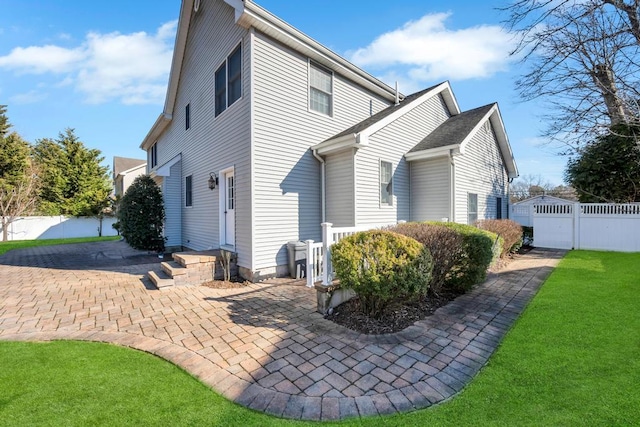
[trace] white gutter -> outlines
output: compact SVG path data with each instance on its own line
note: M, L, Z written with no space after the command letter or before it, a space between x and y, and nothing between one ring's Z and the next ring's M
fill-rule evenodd
M449 151L450 163L450 178L451 182L450 195L450 217L449 222L455 222L455 201L456 203L455 196L456 192L455 191L455 168L454 153L453 149Z
M326 197L325 180L326 168L325 170L326 165L325 160L319 155L315 149L312 149L312 153L315 158L321 163L321 205L322 219L322 223L326 222Z

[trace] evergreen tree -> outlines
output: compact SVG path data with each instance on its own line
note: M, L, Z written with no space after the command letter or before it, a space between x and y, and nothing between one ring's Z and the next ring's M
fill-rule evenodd
M87 148L75 134L73 129L66 129L64 133L60 133L57 140L43 139L37 141L35 147L35 155L42 172L43 185L40 194L39 210L44 214L51 215L94 216L100 214L104 208L108 206L111 187L109 179L108 168L100 164L104 159L101 155L100 150Z
M640 202L640 148L638 144L640 133L639 126L619 125L612 128L609 133L596 139L592 144L588 145L580 152L579 156L570 160L565 173L565 179L577 192L579 201L585 203L593 202L598 203L608 202L617 203L625 203Z
M136 177L133 183L127 190L119 203L118 212L118 229L129 245L137 249L155 250L160 251L164 250L163 228L165 216L162 194L160 189L153 179L147 174Z
M31 156L31 146L15 132L9 133L10 124L6 115L6 106L2 105L0 109L0 222L4 242L8 239L8 227L17 217L32 213L36 205L37 197L37 191L39 182Z

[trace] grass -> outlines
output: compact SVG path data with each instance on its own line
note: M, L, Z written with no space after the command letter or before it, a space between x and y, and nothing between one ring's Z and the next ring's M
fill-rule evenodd
M10 241L0 242L0 255L1 255L11 250L32 247L76 243L82 243L102 241L108 241L119 240L121 236L108 236L106 237L91 237L79 238L57 239L31 240Z
M381 418L347 421L327 425L424 426L603 425L640 425L640 359L638 355L640 348L640 254L574 251L569 253L553 273L477 378L459 395L451 401L430 409ZM148 354L105 344L61 341L50 343L0 342L0 425L141 425L300 426L317 424L278 419L242 408L224 399L175 366Z

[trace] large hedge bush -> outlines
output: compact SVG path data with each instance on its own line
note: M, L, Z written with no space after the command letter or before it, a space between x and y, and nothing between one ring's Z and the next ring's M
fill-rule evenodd
M469 225L447 222L449 223L431 223L434 224L440 224L461 234L463 239L462 248L462 255L457 264L450 272L444 285L459 292L467 292L474 285L480 283L486 279L486 273L492 262L498 258L501 252L502 244L502 239L494 233Z
M385 230L373 230L354 234L343 239L331 247L332 262L337 276L343 286L354 290L360 299L363 312L371 317L379 317L389 305L395 302L406 301L426 295L431 277L432 259L428 249L414 239Z
M487 219L483 220L477 221L476 225L478 228L492 232L499 236L504 240L502 250L500 256L504 257L511 253L516 252L522 246L523 238L523 230L521 224L509 219Z
M164 251L163 226L165 215L161 190L152 178L147 175L137 177L121 199L118 210L119 231L131 247L138 249L160 251Z
M432 278L429 287L429 292L437 296L446 287L446 279L450 272L463 258L463 243L464 239L462 235L450 228L444 226L440 223L422 223L412 222L397 225L390 228L389 230L412 238L423 244L430 252L433 259L433 265Z

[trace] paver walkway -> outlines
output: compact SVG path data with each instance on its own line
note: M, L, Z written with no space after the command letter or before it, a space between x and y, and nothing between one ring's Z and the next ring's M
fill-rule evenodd
M68 339L111 342L156 354L182 367L226 397L245 406L281 417L316 420L325 420L390 413L424 408L447 399L462 389L484 365L507 331L562 256L562 251L534 251L520 258L468 294L439 309L434 315L397 334L378 336L361 335L334 324L315 312L315 291L298 282L280 279L233 289L214 289L201 286L158 290L149 289L144 274L159 260L133 253L121 242L32 248L10 252L0 257L0 340L41 340Z

